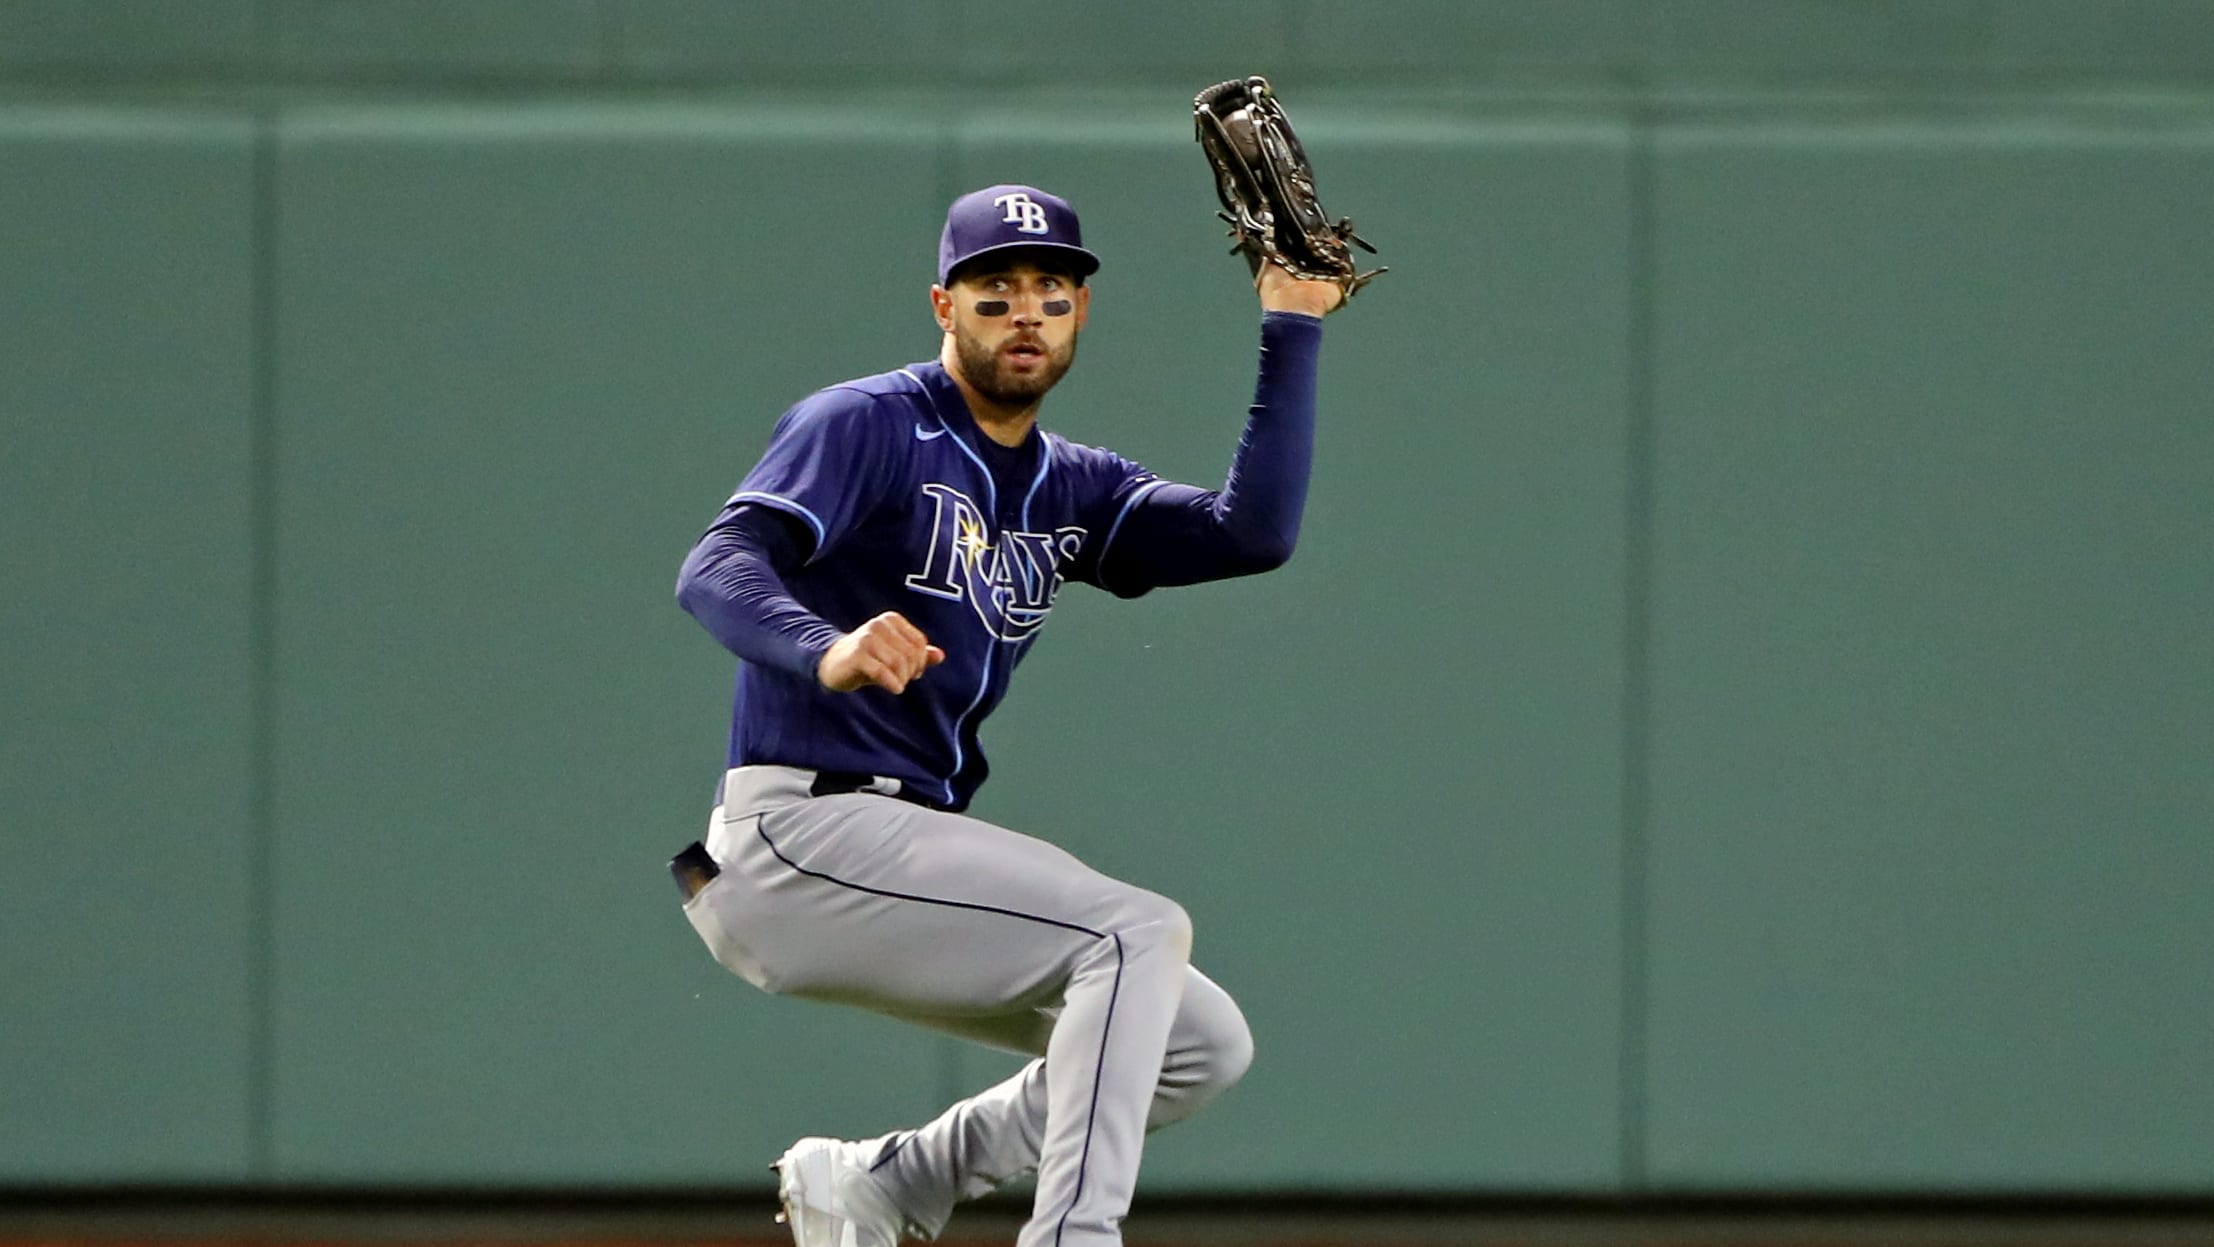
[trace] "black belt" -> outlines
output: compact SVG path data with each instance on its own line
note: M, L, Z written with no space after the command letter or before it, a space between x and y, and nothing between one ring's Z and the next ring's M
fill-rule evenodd
M871 795L887 796L926 808L942 811L949 809L945 804L927 798L905 783L900 781L900 791L893 793L874 792L870 787L878 782L878 777L869 774L830 771L817 771L809 790L812 797L847 794L867 791Z

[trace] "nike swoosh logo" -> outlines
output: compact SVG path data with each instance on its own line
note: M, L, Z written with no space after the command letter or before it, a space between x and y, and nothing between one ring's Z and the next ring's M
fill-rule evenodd
M928 441L942 436L948 431L943 428L927 431L922 426L918 425L913 428L913 435L917 441Z

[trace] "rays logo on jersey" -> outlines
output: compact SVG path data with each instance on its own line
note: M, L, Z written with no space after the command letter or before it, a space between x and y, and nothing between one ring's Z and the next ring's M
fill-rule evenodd
M929 482L921 487L935 507L924 569L905 578L907 588L938 597L968 602L993 636L1010 642L1028 637L1043 624L1063 581L1058 568L1081 549L1087 531L1081 527L1065 527L1050 533L1003 532L993 541L982 510L967 495L947 485Z

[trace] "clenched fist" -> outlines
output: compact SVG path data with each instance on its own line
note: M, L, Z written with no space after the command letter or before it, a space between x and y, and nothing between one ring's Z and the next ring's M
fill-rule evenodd
M825 653L818 666L818 679L825 688L835 692L849 692L873 685L898 695L928 668L945 661L944 649L931 644L918 628L898 612L884 612L839 639Z

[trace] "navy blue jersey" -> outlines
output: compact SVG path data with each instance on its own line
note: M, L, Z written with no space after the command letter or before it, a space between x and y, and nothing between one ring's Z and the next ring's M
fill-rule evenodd
M988 770L977 736L1069 579L1132 597L1155 587L1262 570L1287 558L1303 505L1311 447L1313 374L1321 327L1314 318L1274 314L1264 319L1262 380L1229 483L1220 491L1169 482L1122 456L1035 428L1019 448L999 447L976 425L958 388L935 360L843 383L808 396L784 414L763 457L726 504L719 528L750 508L768 508L796 519L811 539L804 560L780 574L788 599L828 625L807 649L789 652L750 646L765 618L724 588L700 564L718 530L711 529L680 580L679 598L736 652L779 655L741 664L737 679L729 764L773 764L894 777L919 795L953 810L965 807ZM813 663L831 639L886 611L898 611L947 655L898 696L873 686L846 693L829 692L813 676Z
M805 564L785 580L791 596L843 632L886 610L898 610L946 653L946 660L898 696L877 688L834 694L813 681L751 663L740 668L731 747L731 765L768 762L892 776L949 806L964 805L987 769L975 737L1069 577L1093 583L1117 515L1159 477L1118 456L1034 428L1024 448L1024 472L1004 489L986 465L983 435L941 365L931 362L831 387L808 397L782 417L769 449L730 500L781 509L803 520L815 539Z

